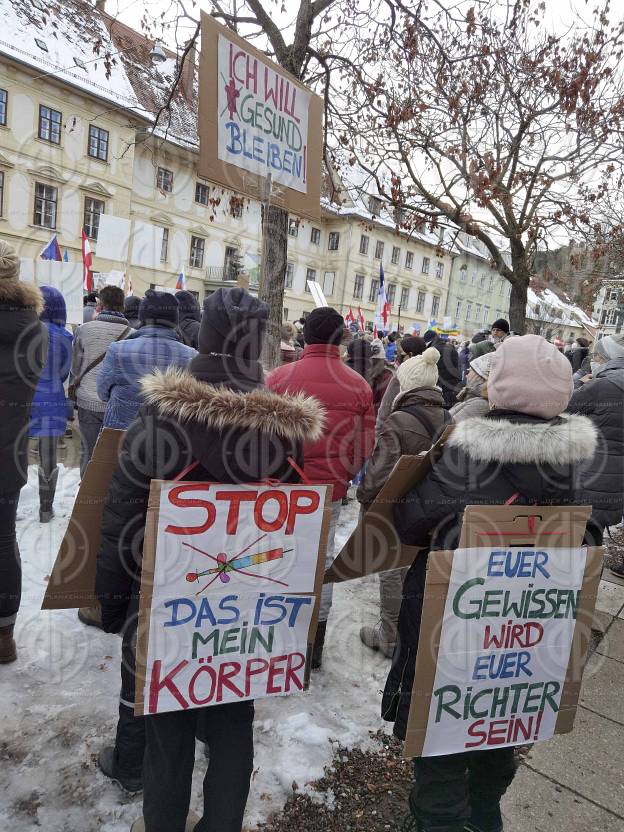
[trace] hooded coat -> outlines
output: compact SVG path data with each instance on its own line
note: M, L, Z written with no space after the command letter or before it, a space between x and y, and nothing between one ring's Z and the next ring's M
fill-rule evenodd
M64 384L69 374L72 358L72 335L66 330L66 306L64 298L60 291L52 287L44 286L40 288L44 297L45 306L40 318L48 332L48 348L46 361L39 379L32 404L29 434L31 437L64 435L66 429L68 413L67 399L65 393Z
M179 321L178 328L182 343L197 350L200 325L201 321L201 311L199 303L193 294L187 290L181 290L176 292L175 296L179 304Z
M447 409L450 409L456 402L456 397L462 385L462 372L460 366L458 352L452 344L438 335L436 335L427 346L436 348L440 353L440 358L438 362L438 367L439 379L438 384L441 389Z
M43 309L43 300L39 289L29 284L10 279L0 279L0 470L2 474L0 493L16 492L26 483L28 464L28 431L31 405L39 378L46 359L48 337L46 327L38 318Z
M500 505L515 497L514 505L547 504L584 504L577 484L580 466L593 458L597 440L596 431L590 420L581 416L565 414L550 421L509 411L492 411L484 418L473 418L456 425L446 444L442 455L429 474L395 505L394 516L397 531L403 543L425 547L410 568L405 580L398 626L399 638L382 700L382 718L394 722L394 734L401 739L405 738L413 685L428 558L435 557L434 550L453 550L457 547L465 506L478 504ZM598 529L591 542L598 545L602 537Z
M624 505L624 356L607 361L591 380L575 391L568 406L567 411L589 417L598 431L598 444L595 456L583 469L581 479L585 501L593 506L593 516L596 523L604 527L619 524L622 520Z
M101 543L97 563L96 592L101 603L103 627L107 632L119 632L124 625L129 601L137 593L140 579L143 539L151 479L171 480L195 462L198 466L184 475L185 480L231 483L257 482L268 479L296 483L300 478L287 458L292 457L299 466L303 465L302 444L318 440L323 430L324 411L316 400L300 395L278 395L264 388L261 367L257 362L240 362L229 356L197 355L187 370L156 371L142 380L142 391L146 404L126 432L118 466L111 481L103 513Z

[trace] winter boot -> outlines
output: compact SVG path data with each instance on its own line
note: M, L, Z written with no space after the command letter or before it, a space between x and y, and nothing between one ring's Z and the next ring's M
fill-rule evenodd
M322 657L327 625L327 621L319 621L318 623L317 630L312 652L311 665L311 670L317 670L322 668Z
M616 564L613 564L609 567L611 572L615 575L620 578L624 578L624 561Z
M470 820L465 824L465 832L503 832L503 820L499 805L484 809L472 808Z
M123 774L119 774L116 760L115 747L105 747L100 752L98 756L98 764L103 774L119 785L124 791L130 794L137 794L143 790L143 784L142 777L128 777Z
M87 626L92 626L103 630L101 614L101 609L99 605L91 607L83 607L78 610L78 619Z
M387 658L392 659L395 644L382 637L383 632L383 625L381 622L375 626L365 626L360 629L360 638L363 644L373 650L380 651Z
M199 816L190 810L186 821L185 832L194 832L195 827L200 820ZM145 823L143 817L136 820L132 825L130 832L145 832Z
M58 477L58 467L54 468L48 477L40 466L38 470L39 480L39 487L40 509L39 515L41 523L49 523L54 516L53 504Z
M435 825L433 826L421 823L410 813L405 818L401 827L401 832L464 832L464 827L455 825Z
M13 637L14 625L10 625L5 627L0 627L0 664L7 664L16 661L17 657L16 645Z

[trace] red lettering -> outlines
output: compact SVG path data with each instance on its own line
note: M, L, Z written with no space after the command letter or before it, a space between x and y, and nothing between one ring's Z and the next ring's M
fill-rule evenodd
M489 726L487 745L501 745L507 743L507 729L509 724L509 720L496 720L491 722Z
M275 687L275 678L285 673L285 668L276 666L281 662L287 661L288 657L286 654L282 656L274 657L270 658L270 663L267 684L266 690L267 694L275 694L282 693L283 689L279 686Z
M232 535L236 534L239 520L240 504L245 501L252 502L256 500L257 496L257 491L220 491L216 493L216 499L223 500L229 500L230 504L228 512L226 529L227 535Z
M225 688L234 694L237 698L243 698L244 693L230 680L241 672L241 664L235 660L231 662L225 662L219 666L219 671L216 701L220 703L223 699L223 689Z
M259 658L249 659L246 666L245 683L245 696L248 697L251 695L251 687L252 677L265 672L269 667L269 663L267 660ZM253 666L257 664L257 669Z
M294 653L287 656L287 662L285 683L284 690L287 693L291 691L291 680L296 690L303 690L303 681L297 675L297 671L298 671L305 667L305 657L300 653Z
M467 732L469 736L478 738L478 740L474 742L466 742L464 747L468 748L477 747L485 743L487 738L487 733L481 729L485 722L483 719L479 719L468 727Z
M249 56L247 57L246 72L246 86L248 90L250 87L250 81L253 81L253 91L255 95L257 92L257 83L258 63L257 59L253 59ZM249 68L251 64L252 69Z
M293 489L291 492L290 506L288 514L288 520L285 533L288 535L293 533L294 528L297 516L300 515L312 514L318 509L320 502L320 496L318 492L302 489Z
M184 710L190 706L180 692L177 686L173 681L173 678L190 663L186 660L182 661L162 679L160 679L162 660L156 660L152 667L149 691L149 713L156 713L158 710L158 702L160 691L164 688L168 689Z
M271 532L276 531L282 527L288 515L288 499L285 493L280 491L267 491L259 495L254 508L254 519L259 529L265 532ZM263 516L263 510L266 503L274 499L278 504L279 510L276 518L272 521L267 521Z
M214 505L209 500L205 500L194 498L185 498L178 496L185 492L201 491L206 492L209 490L209 486L203 483L179 485L170 491L168 495L169 502L173 505L180 508L202 508L206 510L207 516L205 521L202 525L195 527L187 527L168 525L165 529L166 532L177 535L193 535L200 534L206 531L213 525L216 515L216 511Z
M216 673L212 666L204 664L197 669L191 678L189 685L189 698L194 705L201 706L205 705L212 700L214 693L216 681ZM210 693L205 697L200 699L195 692L195 686L198 679L201 675L208 673L210 677Z
M231 59L231 75L238 81L242 84L246 83L245 82L245 77L238 74L237 65L240 59L246 60L246 53L240 49L239 51L235 53Z

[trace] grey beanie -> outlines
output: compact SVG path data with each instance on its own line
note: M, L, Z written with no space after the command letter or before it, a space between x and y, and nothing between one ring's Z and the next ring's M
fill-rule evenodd
M624 356L624 335L622 334L606 336L596 342L594 347L594 351L597 352L605 358L611 360Z
M20 273L20 261L14 248L8 243L4 241L0 241L0 279L18 280Z

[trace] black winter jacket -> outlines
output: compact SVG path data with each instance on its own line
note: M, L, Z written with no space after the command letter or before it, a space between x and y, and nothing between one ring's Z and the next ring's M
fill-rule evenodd
M395 526L403 543L425 546L427 550L416 558L405 579L398 628L399 636L382 701L382 718L395 723L394 734L401 739L405 738L414 678L428 557L434 557L433 550L454 550L457 545L465 506L474 504L501 505L518 493L514 504L582 504L577 495L578 465L592 458L596 447L596 431L588 419L578 416L567 415L548 421L506 411L492 411L487 417L466 420L456 425L439 460L428 475L394 507ZM599 544L600 534L591 539L592 544Z
M438 386L441 388L446 408L450 409L457 401L456 397L462 386L462 372L460 366L458 353L454 346L437 335L428 346L436 348L440 353L440 358L438 362L438 375L439 373Z
M198 355L185 370L158 371L142 380L143 396L147 404L128 428L122 447L119 464L113 476L106 500L102 523L102 541L97 563L96 592L102 606L102 618L105 631L118 632L123 628L130 599L137 593L140 580L143 537L151 479L172 480L194 462L200 463L184 476L185 480L231 483L257 482L268 478L294 483L300 479L288 460L289 455L303 468L302 442L318 440L322 432L324 412L320 404L312 398L274 394L263 386L261 366L255 362L243 364L228 356Z
M593 379L576 390L568 406L568 411L586 416L591 419L598 432L598 446L594 458L582 469L581 480L584 501L593 505L593 519L602 527L619 524L622 520L624 505L624 357L611 360L600 369Z
M188 346L198 349L198 341L201 318L201 310L198 301L192 293L186 290L181 290L175 293L179 304L179 321L178 330L180 334L180 340Z
M28 457L28 440L30 411L38 380L47 357L48 330L38 317L43 308L43 299L38 289L33 285L10 279L0 279L0 493L12 493L22 488L27 479Z

